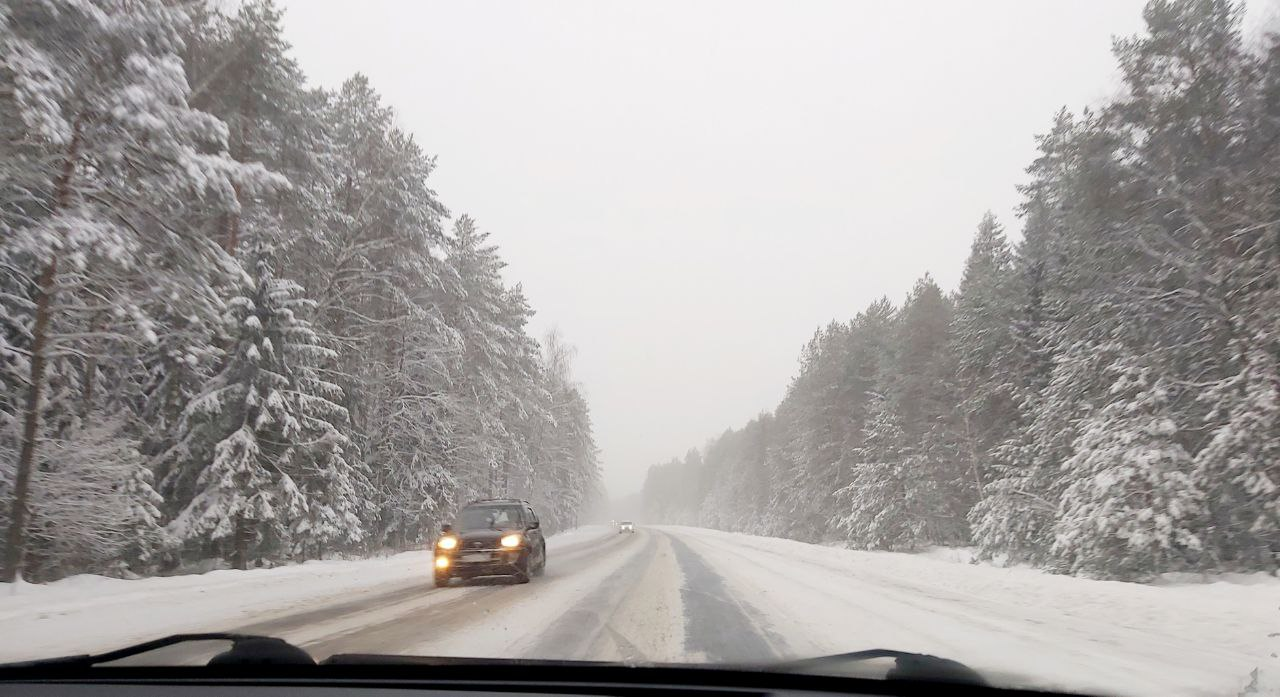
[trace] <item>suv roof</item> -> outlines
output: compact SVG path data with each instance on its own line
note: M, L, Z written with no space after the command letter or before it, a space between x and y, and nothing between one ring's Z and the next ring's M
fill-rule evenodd
M488 498L474 500L465 505L467 507L480 504L505 503L520 504L529 505L526 500L514 498Z

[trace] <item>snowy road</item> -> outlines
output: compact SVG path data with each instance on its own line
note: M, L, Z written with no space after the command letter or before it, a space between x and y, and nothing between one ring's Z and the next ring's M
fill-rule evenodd
M933 653L961 660L1005 682L1116 694L1235 695L1251 669L1267 663L1268 633L1280 629L1280 586L1272 580L1159 587L1081 580L1024 569L1000 569L903 554L855 552L787 541L688 528L660 527L619 535L606 528L581 530L550 540L547 574L526 585L492 582L436 589L428 578L429 557L421 552L386 561L346 562L337 571L322 565L254 572L218 572L222 587L160 589L163 578L114 584L154 584L157 590L135 596L190 606L192 613L152 619L151 635L183 631L232 630L281 636L319 656L350 652L650 661L763 661L881 647ZM74 633L89 644L62 649L97 650L139 638L97 626L129 612L131 595L78 606L70 596L34 594L25 614L14 596L0 601L0 621L19 630L0 640L0 658L28 658L33 641L59 626L96 629ZM200 662L218 648L213 646L187 646L150 654L147 662ZM322 572L335 578L326 596L303 581ZM224 612L214 621L196 611L201 602ZM257 587L237 587L235 579L256 576ZM283 588L260 584L281 575ZM281 604L290 583L295 602Z

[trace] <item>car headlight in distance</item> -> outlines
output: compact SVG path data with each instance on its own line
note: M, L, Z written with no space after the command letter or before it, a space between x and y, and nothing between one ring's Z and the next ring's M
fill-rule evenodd
M503 548L514 548L520 546L522 542L522 535L518 534L510 534L501 538L500 543Z
M449 536L447 537L443 537L438 540L437 545L440 549L447 550L451 550L456 548L459 540L455 537Z
M437 556L435 559L435 568L440 569L448 568L449 564L449 558L446 556Z

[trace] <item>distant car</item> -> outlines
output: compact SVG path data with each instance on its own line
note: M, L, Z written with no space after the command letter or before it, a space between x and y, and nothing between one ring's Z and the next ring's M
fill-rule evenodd
M531 576L542 575L546 565L546 546L538 518L528 503L518 499L487 499L471 502L460 511L453 526L445 525L435 544L434 577L436 586L446 586L452 578L469 579L484 576L512 576L519 583L527 583Z
M619 533L635 533L634 524L630 521L621 521L619 525Z

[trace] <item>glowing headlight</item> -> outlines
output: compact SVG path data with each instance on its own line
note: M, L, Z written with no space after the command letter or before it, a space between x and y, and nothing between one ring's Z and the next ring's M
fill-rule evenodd
M514 548L520 546L522 542L522 536L519 534L510 534L501 538L500 543L503 548Z
M458 541L457 537L448 536L450 537L443 537L438 540L437 545L440 549L447 550L451 550L457 547Z
M439 569L443 569L449 567L449 558L445 556L437 556L435 559L435 567Z

